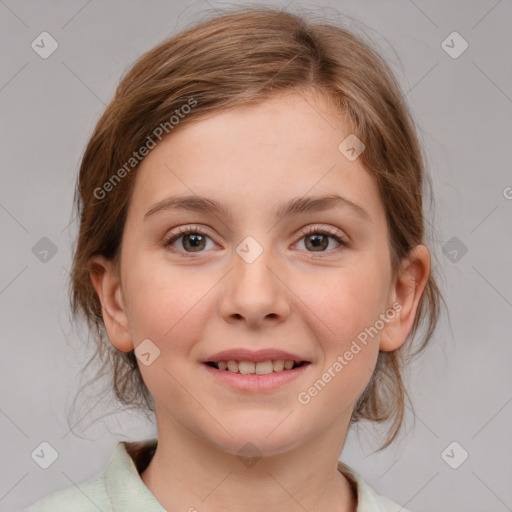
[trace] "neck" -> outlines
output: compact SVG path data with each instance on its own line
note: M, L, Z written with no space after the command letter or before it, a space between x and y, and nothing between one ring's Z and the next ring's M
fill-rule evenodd
M143 482L166 510L200 510L204 512L217 512L222 511L239 512L294 510L322 510L326 512L356 512L357 498L351 483L338 469L338 457L345 439L339 444L339 430L331 429L332 434L321 434L315 440L280 454L249 459L224 451L200 438L173 422L165 429L159 428L159 438L155 454L141 475Z

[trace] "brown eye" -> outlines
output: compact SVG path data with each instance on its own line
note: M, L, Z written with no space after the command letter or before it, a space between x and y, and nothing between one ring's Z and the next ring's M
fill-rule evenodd
M183 235L182 245L184 249L189 250L193 252L202 250L206 244L206 240L204 235L197 233L191 234Z
M197 228L189 227L177 230L180 232L172 234L163 242L163 246L173 251L181 253L186 253L203 252L206 247L207 241L212 239Z
M306 246L308 249L324 251L329 245L329 236L322 234L317 234L307 235L305 238L306 242ZM307 243L309 239L310 243Z
M304 232L303 232L301 240L305 240L304 244L307 252L327 253L332 252L340 247L345 248L349 246L349 244L341 234L328 231L324 228L313 227ZM338 245L331 249L327 249L332 242L333 239Z

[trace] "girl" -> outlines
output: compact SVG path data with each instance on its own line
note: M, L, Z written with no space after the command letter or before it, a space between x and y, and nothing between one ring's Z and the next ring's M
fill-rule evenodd
M270 8L245 8L222 13L167 40L141 57L127 73L95 129L82 160L75 197L81 224L72 269L71 297L74 315L82 313L96 335L100 357L112 367L114 393L123 404L136 403L155 413L159 438L118 444L104 472L79 486L54 493L25 511L248 511L307 510L377 512L404 510L398 504L377 495L359 474L339 460L350 424L363 419L391 424L382 448L390 444L400 430L406 396L401 377L402 364L423 319L427 327L416 353L426 345L436 326L441 296L431 270L430 254L425 244L422 202L423 182L428 182L414 126L395 77L381 57L357 36L341 27Z

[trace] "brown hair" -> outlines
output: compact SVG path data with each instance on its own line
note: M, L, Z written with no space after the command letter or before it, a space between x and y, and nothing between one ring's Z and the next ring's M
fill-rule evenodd
M87 366L98 356L104 362L97 375L107 371L111 376L115 396L124 405L153 412L154 403L140 373L134 351L122 352L113 347L106 336L101 304L90 279L90 257L98 253L118 261L127 208L132 191L137 162L132 160L134 152L155 138L155 128L165 125L167 132L227 109L260 102L279 92L312 91L322 94L345 119L351 130L367 147L359 157L366 169L376 179L386 211L394 277L400 269L400 262L416 244L426 243L422 196L424 184L431 187L412 119L397 81L384 59L352 31L323 21L313 22L312 17L275 10L269 7L248 7L223 12L164 41L139 58L118 84L114 97L97 123L83 156L75 193L75 205L80 225L71 274L70 297L72 313L76 319L81 312L98 345ZM401 373L407 357L422 351L432 335L437 322L442 297L431 271L407 343L393 352L380 352L373 376L354 408L352 422L364 419L380 422L391 420L392 424L381 450L396 437L402 423L407 396ZM426 321L426 329L416 351L412 351L412 341L422 321ZM195 105L186 111L183 105Z

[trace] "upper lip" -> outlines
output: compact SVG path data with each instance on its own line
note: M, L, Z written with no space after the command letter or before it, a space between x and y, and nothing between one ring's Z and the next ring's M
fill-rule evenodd
M309 362L308 360L296 354L282 350L272 349L263 349L255 351L253 350L241 348L236 348L218 352L202 360L203 363L210 362L227 361L229 360L242 361L261 362L271 360L292 360L298 362Z

